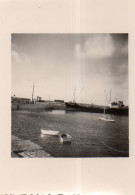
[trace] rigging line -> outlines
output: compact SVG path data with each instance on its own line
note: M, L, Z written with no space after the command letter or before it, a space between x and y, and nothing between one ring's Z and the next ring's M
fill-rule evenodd
M78 95L75 99L76 100L80 95L81 94L85 87L83 87Z
M104 145L109 148L115 151L123 153L128 153L128 151L121 151L113 148L107 145L103 142L102 141L103 145Z
M99 141L99 143L101 143L105 146L112 150L117 151L115 152L125 153L129 153L129 151L121 151L111 147L104 143L106 142L102 141L101 140L99 133L97 133L97 138ZM103 136L102 135L102 140L104 140Z

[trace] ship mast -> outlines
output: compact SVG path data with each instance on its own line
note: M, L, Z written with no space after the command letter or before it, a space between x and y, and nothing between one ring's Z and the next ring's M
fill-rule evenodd
M34 102L34 97L33 99L34 95L34 90L35 86L33 81L33 85L32 94L32 102Z
M76 100L81 94L85 87L83 87L78 95L75 99Z
M110 89L110 96L109 105L111 102L111 90L113 89Z

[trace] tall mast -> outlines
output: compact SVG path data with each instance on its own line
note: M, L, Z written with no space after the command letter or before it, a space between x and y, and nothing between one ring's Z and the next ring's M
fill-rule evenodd
M32 103L34 101L33 96L34 98L34 88L35 86L33 81L33 85L32 94Z
M107 99L107 95L106 90L104 90L106 98L105 97L104 109L104 115L105 113L105 108Z
M110 89L110 101L109 99L110 102L108 103L111 103L111 90L113 89Z
M76 87L74 90L74 96L73 103L75 103L75 101L76 97L75 99Z
M76 100L81 94L84 89L84 87L83 87L78 95L75 99Z

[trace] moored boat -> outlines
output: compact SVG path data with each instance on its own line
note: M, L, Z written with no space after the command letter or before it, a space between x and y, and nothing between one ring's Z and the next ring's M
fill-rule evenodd
M101 120L109 122L115 122L115 120L111 118L105 117L99 117L99 120Z
M72 138L69 134L63 134L59 136L60 138L61 143L70 143Z
M112 118L112 114L110 117L106 116L106 106L104 104L104 108L103 115L104 116L98 117L100 121L101 120L108 122L115 122L114 118ZM106 95L105 104L106 104L107 97L107 93ZM105 92L106 94L106 91Z
M47 130L41 129L41 133L45 135L59 135L59 131L49 130Z
M67 112L70 111L78 112L76 111L83 112L98 113L103 113L104 109L104 107L103 106L93 105L92 104L88 105L83 104L79 103L73 103L67 102L65 103L66 107L66 110ZM124 116L128 116L129 110L130 109L126 106L122 107L123 108L118 108L106 106L106 114L111 114Z

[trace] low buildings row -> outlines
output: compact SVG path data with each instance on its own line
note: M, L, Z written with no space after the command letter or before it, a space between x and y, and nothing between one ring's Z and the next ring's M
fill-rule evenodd
M49 100L42 100L41 97L37 96L37 99L34 99L32 100L28 98L22 98L14 96L12 96L11 99L11 103L19 103L24 104L37 103L52 102L53 102L54 101ZM64 103L64 100L53 100L55 101L54 102L59 103Z

